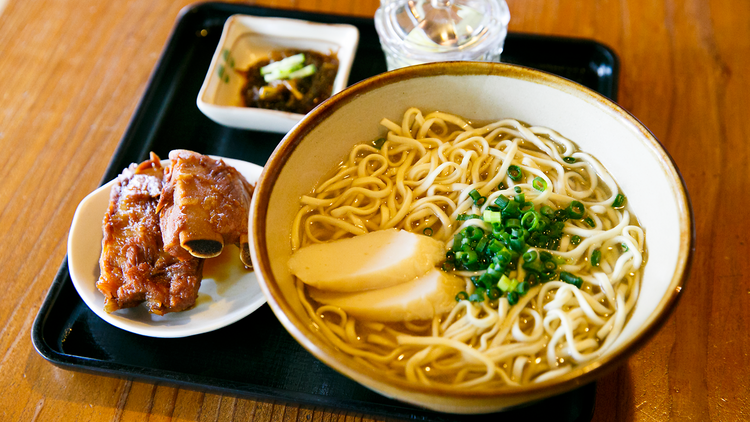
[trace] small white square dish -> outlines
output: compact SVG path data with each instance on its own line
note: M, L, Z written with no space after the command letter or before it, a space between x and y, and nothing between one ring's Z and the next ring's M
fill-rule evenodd
M209 119L226 126L271 132L286 133L302 118L303 114L253 107L245 107L241 92L246 81L243 72L258 61L266 59L274 52L289 50L313 51L328 55L336 54L339 64L332 90L332 95L346 88L359 37L359 33L356 27L346 24L325 24L294 19L233 15L225 23L222 35L197 98L197 106Z

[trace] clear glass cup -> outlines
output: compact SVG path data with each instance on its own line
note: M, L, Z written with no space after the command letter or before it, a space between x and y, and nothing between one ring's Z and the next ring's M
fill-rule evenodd
M381 0L381 5L375 16L375 24L386 59L388 71L411 65L430 62L462 60L479 61L498 61L502 52L507 30L510 14L505 0Z

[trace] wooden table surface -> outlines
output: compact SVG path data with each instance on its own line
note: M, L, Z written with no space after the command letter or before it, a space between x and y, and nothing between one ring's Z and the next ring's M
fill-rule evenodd
M284 405L68 371L53 366L38 355L31 344L31 324L65 255L68 229L77 203L97 186L139 100L179 12L190 0L0 0L0 148L9 160L0 170L0 285L4 305L0 309L0 421L33 420L46 421L191 420L315 421L377 419L330 409ZM619 103L647 125L672 155L684 177L693 202L697 240L691 275L678 307L657 335L617 370L599 381L594 421L710 420L748 420L750 416L750 239L750 220L741 215L750 205L746 192L750 140L747 123L750 119L750 2L712 0L605 0L584 2L573 0L508 0L512 16L510 31L593 38L614 48L621 60ZM371 17L378 5L377 0L270 0L251 3L256 5Z

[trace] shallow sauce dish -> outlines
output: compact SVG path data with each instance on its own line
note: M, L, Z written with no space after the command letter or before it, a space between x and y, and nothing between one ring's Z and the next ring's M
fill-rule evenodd
M376 76L350 87L308 114L285 138L267 162L253 198L250 217L251 253L261 286L273 311L288 331L310 352L329 366L369 388L391 398L438 411L457 413L487 413L527 403L567 391L590 382L612 370L657 331L677 302L689 269L693 246L693 220L687 191L674 163L658 141L637 119L608 99L576 83L542 72L517 66L494 63L448 62L408 67ZM549 381L513 387L460 391L417 385L388 377L335 348L320 335L300 303L288 265L291 249L290 236L293 220L300 207L299 197L308 193L341 162L355 144L373 140L385 133L378 122L385 117L397 123L408 107L417 107L425 113L440 111L455 114L471 121L486 122L509 118L553 129L575 142L581 150L591 153L609 170L628 200L646 234L648 257L637 302L620 336L602 356Z
M150 314L144 305L108 313L103 310L104 296L95 286L99 276L99 259L102 248L102 220L108 206L113 180L97 189L81 201L75 213L68 238L68 265L71 278L76 289L87 306L102 319L121 329L138 334L153 337L172 338L183 337L213 331L235 322L251 313L265 303L265 298L258 285L256 273L245 269L240 261L238 248L229 244L219 257L205 260L203 278L195 306L185 311L172 313L161 316ZM244 161L222 158L229 165L233 166L253 185L257 180L263 168ZM166 166L170 160L165 160L161 163Z
M197 98L197 106L209 118L222 125L246 129L285 133L295 125L304 115L295 113L243 106L241 91L246 79L235 70L245 70L254 63L268 56L273 51L281 51L289 49L311 50L326 54L336 53L340 65L333 84L332 95L346 87L359 37L356 27L346 24L325 24L293 19L260 17L244 15L233 15L227 19L220 40Z

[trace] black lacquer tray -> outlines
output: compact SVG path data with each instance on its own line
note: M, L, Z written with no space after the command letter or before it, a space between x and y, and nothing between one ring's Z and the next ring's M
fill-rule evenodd
M63 368L174 385L258 399L325 407L393 418L423 421L471 420L522 417L527 420L585 421L591 419L595 398L595 383L520 409L497 414L470 417L432 412L391 400L371 391L330 369L302 348L285 330L266 305L237 323L213 332L180 339L161 339L138 336L109 325L88 309L74 289L65 260L59 270L40 309L32 329L32 340L37 351L50 362ZM316 14L219 3L205 3L190 7L182 13L156 67L143 97L103 177L103 183L112 179L130 163L144 160L150 150L167 157L169 150L183 148L205 153L240 159L263 165L283 136L279 134L230 129L212 122L197 109L196 98L227 17L236 13L264 16L278 16L330 23L350 23L360 30L360 41L350 79L350 84L387 70L372 19ZM511 33L507 37L502 60L551 72L572 79L615 100L617 92L618 60L610 49L593 41Z

